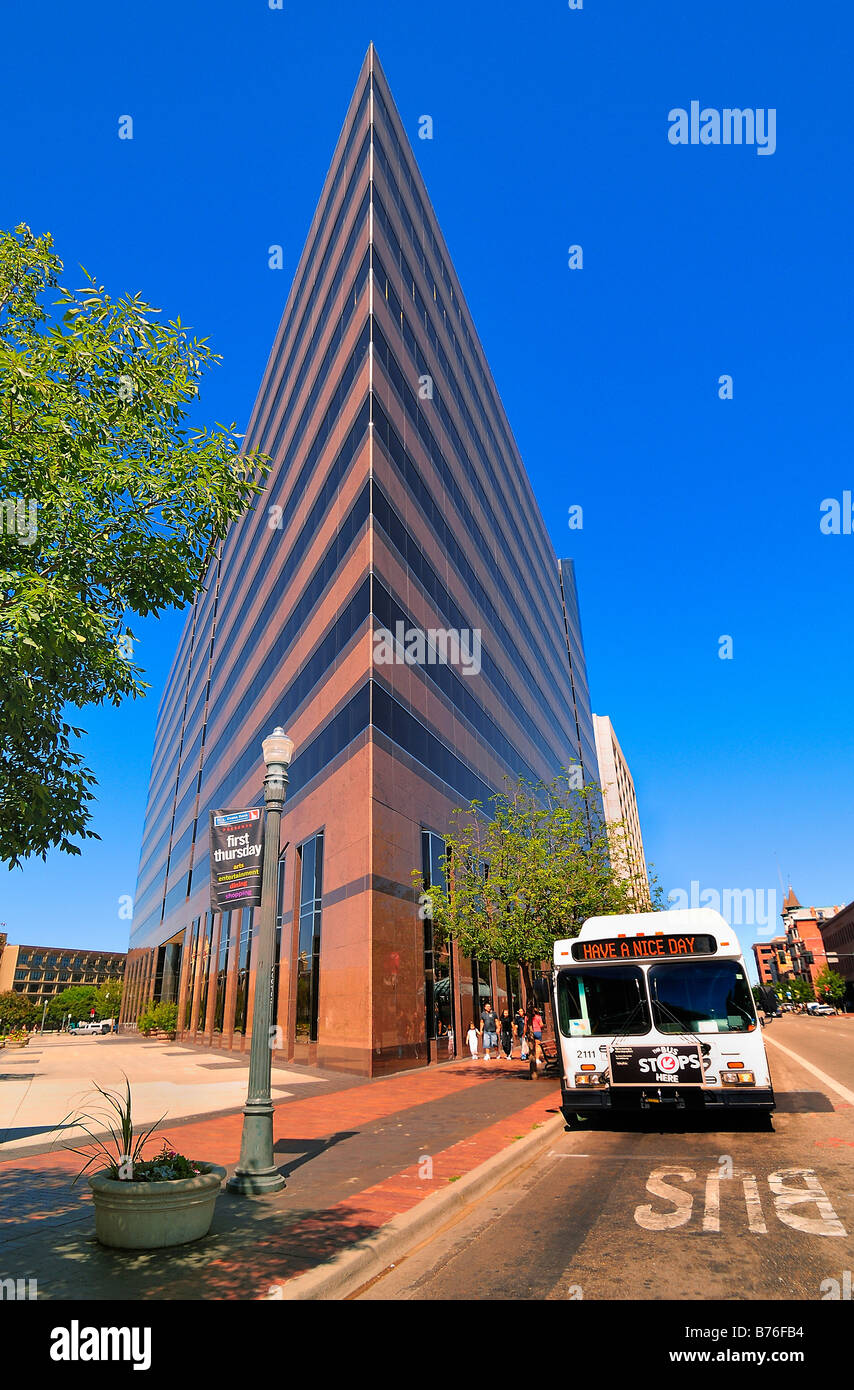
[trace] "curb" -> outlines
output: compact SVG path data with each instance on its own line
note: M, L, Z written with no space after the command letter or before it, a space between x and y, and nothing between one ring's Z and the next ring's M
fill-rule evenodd
M515 1170L525 1166L566 1128L563 1116L557 1115L548 1119L529 1134L509 1145L456 1182L426 1196L416 1207L386 1223L376 1235L368 1238L324 1264L288 1280L267 1298L271 1301L300 1301L342 1299L377 1277L419 1243L426 1231L456 1210L464 1207L488 1192Z

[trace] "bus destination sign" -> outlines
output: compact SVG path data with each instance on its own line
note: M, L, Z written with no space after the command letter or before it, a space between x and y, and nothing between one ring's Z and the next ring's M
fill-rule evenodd
M593 940L576 940L571 947L573 961L594 962L634 960L715 955L717 948L716 938L707 934L659 933L652 935Z

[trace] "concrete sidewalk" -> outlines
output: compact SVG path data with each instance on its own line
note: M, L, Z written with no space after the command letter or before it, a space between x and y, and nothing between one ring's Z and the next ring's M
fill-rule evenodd
M134 1121L140 1128L157 1121L165 1114L170 1122L239 1110L246 1099L248 1055L231 1057L227 1054L180 1044L113 1035L76 1037L67 1034L33 1038L25 1049L0 1049L0 1162L12 1153L28 1154L48 1148L56 1136L56 1126L63 1118L83 1108L96 1113L106 1108L93 1089L96 1083L108 1089L123 1090L126 1074L132 1085ZM303 1094L329 1089L329 1073L288 1067L274 1061L271 1077L273 1102L289 1098L295 1087Z
M391 1260L451 1215L467 1193L468 1200L526 1161L560 1128L558 1088L554 1081L530 1081L525 1063L464 1060L372 1081L328 1081L320 1094L293 1093L275 1106L274 1149L288 1187L272 1197L242 1198L222 1191L210 1235L202 1241L162 1252L114 1253L95 1242L91 1204L85 1179L70 1189L80 1161L61 1150L0 1161L0 1278L36 1278L40 1299L251 1299L346 1296L356 1270L363 1281L373 1276L372 1261ZM211 1161L232 1170L239 1156L242 1116L232 1112L195 1121L166 1121L159 1132L189 1157Z

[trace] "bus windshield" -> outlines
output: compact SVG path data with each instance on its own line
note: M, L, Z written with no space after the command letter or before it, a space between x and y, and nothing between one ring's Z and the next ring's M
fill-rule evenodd
M653 966L649 972L649 984L655 1027L664 1034L686 1031L704 1033L745 1032L757 1027L751 994L743 965L735 960L697 961L691 960Z
M642 972L637 966L615 964L603 969L564 969L559 973L557 986L559 1025L564 1036L604 1036L624 1033L645 1034L650 1030L650 1018Z

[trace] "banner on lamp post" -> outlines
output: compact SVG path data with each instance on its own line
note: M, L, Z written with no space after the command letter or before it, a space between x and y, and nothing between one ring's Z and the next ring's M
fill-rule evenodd
M215 913L248 907L259 907L261 902L264 820L260 807L242 810L210 810L210 865L211 911Z

